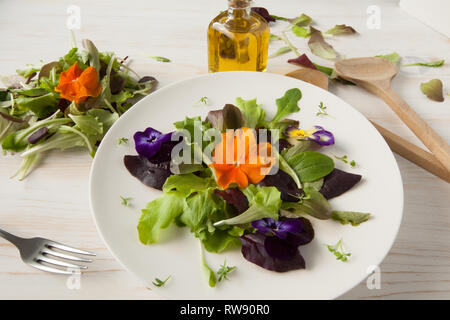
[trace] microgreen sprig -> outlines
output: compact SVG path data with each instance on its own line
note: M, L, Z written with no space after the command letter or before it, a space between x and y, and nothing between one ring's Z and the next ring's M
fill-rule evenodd
M158 287L163 287L166 283L171 277L170 275L163 281L158 278L154 278L156 279L151 283L155 286Z
M351 253L345 253L342 243L342 239L341 239L334 245L326 245L329 251L335 255L337 260L344 262L348 261L348 259L351 255Z
M118 145L125 144L127 144L129 140L128 138L122 137L118 139Z
M130 197L126 197L120 196L120 197L122 201L122 203L121 201L122 205L126 206L130 206L131 205L130 200L132 200L132 198Z
M340 157L336 155L333 154L333 157L343 162L349 164L353 169L356 165L356 164L355 160L349 160L348 156L346 155L344 155Z
M199 100L199 103L206 105L208 104L208 97L204 96L205 97L201 97Z
M323 102L319 102L321 103L318 105L319 110L316 114L316 116L320 116L322 115L326 116L329 115L326 110L327 108L328 107L324 105Z
M223 265L221 265L217 273L218 277L218 282L219 282L223 280L228 280L228 277L227 277L229 273L236 269L236 266L231 266L233 267L226 266L226 260L225 258Z

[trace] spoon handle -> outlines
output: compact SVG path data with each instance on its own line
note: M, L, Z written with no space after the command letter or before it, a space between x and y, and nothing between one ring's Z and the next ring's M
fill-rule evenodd
M450 172L450 148L444 139L436 133L408 104L390 87L388 87L379 91L381 97L423 143L434 155L439 162Z
M412 162L438 177L447 182L450 183L450 171L446 170L436 159L432 154L413 144L383 127L372 121L371 122L384 138L391 150L398 154L404 158Z

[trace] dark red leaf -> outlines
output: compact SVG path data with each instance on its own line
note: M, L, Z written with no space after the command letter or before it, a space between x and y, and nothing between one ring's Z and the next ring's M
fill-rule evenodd
M277 250L285 250L289 252L283 256L285 257L290 256L290 258L286 260L275 258L269 255L264 244L267 237L264 235L257 233L244 235L240 238L242 245L241 251L245 259L265 269L278 272L286 272L292 270L301 269L305 269L305 262L298 249L289 244L278 248ZM278 255L283 255L279 251Z
M271 22L275 22L276 20L271 16L266 8L262 7L253 7L252 6L251 11L256 13L258 14L265 19L268 23Z
M298 57L294 59L289 59L288 62L289 63L317 70L317 69L311 61L306 55L307 54L303 54Z
M37 130L31 135L27 139L30 144L35 144L38 142L48 134L48 129L47 127L43 127Z
M361 180L362 176L357 174L348 173L341 170L335 168L331 173L324 178L324 183L321 189L320 188L320 192L326 199L330 199L338 196L344 193L349 190L357 183Z

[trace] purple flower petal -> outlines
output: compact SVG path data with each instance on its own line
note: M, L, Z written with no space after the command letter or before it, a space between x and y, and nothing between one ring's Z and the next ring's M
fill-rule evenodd
M161 148L163 142L167 142L171 140L172 133L164 134L150 127L143 132L138 131L134 135L135 146L136 150L139 155L144 157L149 158L153 157Z
M316 126L313 128L318 129L310 136L308 136L308 140L314 141L319 144L319 145L326 146L334 144L334 137L332 133L319 126Z
M278 225L278 232L293 233L300 233L302 230L302 223L299 219L293 218L289 218L287 219L279 222Z
M257 220L252 222L252 226L257 229L259 233L267 235L273 235L280 239L286 239L290 233L297 234L301 233L302 229L302 223L299 219L295 218L291 218L283 220L276 220L269 218L262 218L264 219Z

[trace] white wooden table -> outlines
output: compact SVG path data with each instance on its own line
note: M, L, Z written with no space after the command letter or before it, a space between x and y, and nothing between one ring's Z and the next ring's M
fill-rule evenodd
M38 63L40 59L49 60L59 57L67 51L70 45L66 23L68 6L73 4L81 7L81 29L76 32L77 39L91 38L101 51L112 50L123 56L128 55L134 60L133 67L143 75L152 75L158 78L161 86L199 74L207 72L206 41L206 26L219 10L226 6L226 0L159 0L97 1L1 0L0 5L0 74L10 74L27 63ZM42 236L96 252L99 257L81 280L81 290L69 290L66 285L67 278L39 272L23 264L13 246L0 239L0 299L10 298L103 299L129 298L152 299L157 297L125 271L106 249L95 228L88 204L88 178L91 160L86 151L53 152L24 182L8 179L18 167L21 159L11 156L0 158L0 226L21 236ZM400 55L428 59L447 59L445 67L418 72L411 68L397 76L393 84L394 89L446 140L450 142L450 96L442 103L432 102L424 97L419 89L420 82L439 77L446 86L446 91L450 91L450 40L408 16L398 8L395 1L367 1L341 0L331 1L259 0L257 4L269 8L273 14L288 16L303 12L309 14L322 30L344 22L361 32L358 36L340 37L330 41L337 51L346 57L369 56L397 51ZM381 290L368 290L364 282L346 294L342 298L372 299L415 298L450 298L450 185L444 182L400 157L396 156L402 175L405 192L404 219L397 239L391 251L381 265ZM411 141L420 145L418 140L379 99L353 86L334 85L329 90L354 106L369 118ZM381 28L373 30L366 26L368 5L378 5L381 11ZM268 72L284 73L296 68L284 62L291 56L287 54L269 61ZM173 63L161 63L148 59L146 55L168 56ZM305 40L292 39L302 51L308 52ZM318 63L327 63L318 58L311 56Z

